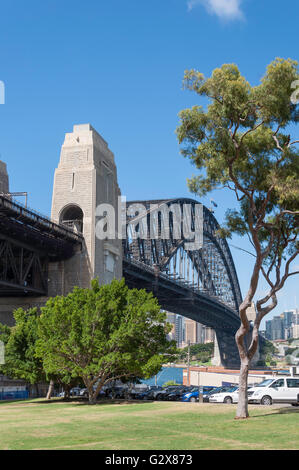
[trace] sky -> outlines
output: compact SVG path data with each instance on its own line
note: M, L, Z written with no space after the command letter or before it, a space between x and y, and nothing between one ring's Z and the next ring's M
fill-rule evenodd
M214 69L225 63L236 63L251 85L257 85L269 63L277 57L298 59L298 28L299 4L297 0L282 2L275 0L91 0L26 0L1 1L0 32L0 79L5 85L5 104L0 106L0 159L8 164L11 191L28 191L29 205L46 215L50 215L53 179L65 133L71 132L74 124L90 123L104 138L115 155L122 194L129 200L180 197L191 197L185 180L197 171L182 157L175 133L179 123L178 114L180 110L202 103L196 95L181 88L184 71L193 68L209 76ZM279 305L267 318L271 318L284 310L299 307L298 277L293 276L279 298ZM253 257L231 246L243 295L246 293ZM210 195L218 205L214 213L220 224L227 209L235 206L235 199L223 189ZM247 241L235 236L229 243L247 249ZM210 208L210 196L200 200ZM265 293L265 286L261 284L258 294Z

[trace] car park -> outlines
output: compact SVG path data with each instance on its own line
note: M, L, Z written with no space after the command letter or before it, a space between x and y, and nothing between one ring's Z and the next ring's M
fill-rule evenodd
M237 387L232 387L230 388L226 391L218 393L214 393L209 396L209 402L212 403L224 403L229 404L234 403L238 403L238 387L236 386Z
M277 377L268 378L256 386L252 387L248 390L248 403L259 403L263 405L270 405L273 403L287 403L291 404L295 406L299 406L299 377L279 377L275 376Z

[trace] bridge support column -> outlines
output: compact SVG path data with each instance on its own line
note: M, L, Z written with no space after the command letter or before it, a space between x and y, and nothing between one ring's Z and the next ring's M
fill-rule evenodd
M234 332L217 329L215 331L215 344L214 357L212 361L214 365L232 369L239 369L240 365L240 361L237 346L235 340Z

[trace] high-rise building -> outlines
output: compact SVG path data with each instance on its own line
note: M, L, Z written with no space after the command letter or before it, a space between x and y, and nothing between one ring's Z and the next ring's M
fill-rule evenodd
M177 344L178 348L179 347L185 346L183 345L184 339L184 320L182 316L178 315L176 315L175 332L175 337Z
M204 343L205 333L204 328L205 328L202 324L198 323L196 323L196 338L197 338L196 342L199 343Z
M168 335L168 339L171 340L176 340L175 328L176 324L176 314L171 313L167 312L167 322L171 324L172 325L172 329Z
M215 340L215 332L212 328L208 327L204 327L205 336L204 339L204 343L208 343L216 341Z
M282 313L283 323L285 329L289 329L292 326L295 310L290 310L292 311L286 311Z
M272 340L284 339L284 326L283 319L280 317L282 316L275 316L272 320Z
M265 335L266 339L271 340L272 340L272 320L268 320L267 322L266 320L266 328Z

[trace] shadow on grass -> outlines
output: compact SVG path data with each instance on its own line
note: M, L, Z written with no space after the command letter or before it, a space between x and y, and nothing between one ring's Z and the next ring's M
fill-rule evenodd
M295 414L299 414L299 407L295 407L289 406L291 407L286 407L275 409L274 408L273 412L262 414L261 414L254 416L250 416L251 419L256 419L262 417L277 415L284 415Z
M55 397L49 400L45 399L37 399L36 401L28 400L28 404L44 405L46 404L50 405L51 404L75 404L78 406L97 406L102 405L100 406L115 405L131 405L153 403L153 401L147 400L146 401L136 400L112 399L98 400L95 404L91 405L88 400L83 398L75 397L69 399L55 398Z

